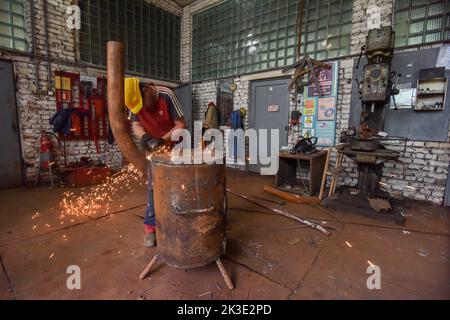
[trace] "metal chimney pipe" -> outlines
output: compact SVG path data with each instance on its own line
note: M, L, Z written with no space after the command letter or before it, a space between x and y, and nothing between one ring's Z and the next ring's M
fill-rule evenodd
M147 176L147 170L148 162L143 152L140 152L134 143L131 138L127 119L124 108L124 47L122 43L110 40L107 44L107 85L108 101L109 121L115 139L120 150L127 160L137 169Z

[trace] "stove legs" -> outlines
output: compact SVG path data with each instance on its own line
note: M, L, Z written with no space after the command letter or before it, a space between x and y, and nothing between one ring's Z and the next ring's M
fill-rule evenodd
M220 258L216 260L217 267L218 265L219 270L223 277L226 284L229 289L229 290L233 290L234 286ZM141 273L139 276L139 279L142 280L148 275L153 267L157 264L160 259L160 255L156 254L150 262Z

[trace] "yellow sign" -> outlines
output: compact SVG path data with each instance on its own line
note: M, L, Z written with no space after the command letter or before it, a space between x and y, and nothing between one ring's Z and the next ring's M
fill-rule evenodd
M61 90L59 89L66 90L71 90L71 79L67 77L65 77L55 76L55 89Z

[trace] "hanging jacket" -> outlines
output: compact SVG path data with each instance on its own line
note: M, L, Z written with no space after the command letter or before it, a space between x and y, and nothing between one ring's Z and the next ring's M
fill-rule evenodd
M53 125L53 132L57 133L61 133L66 136L69 136L71 132L71 114L76 110L73 108L68 108L57 112L50 120L50 124Z
M203 123L204 128L205 126L210 129L218 129L219 127L219 119L217 109L214 105L209 105L207 111L205 114L205 119Z
M236 130L237 129L243 129L242 121L241 116L240 110L236 110L232 112L230 117L231 119L231 124L232 128Z
M73 112L77 113L80 117L89 115L89 112L83 109L79 108L68 108L57 112L50 120L50 124L53 125L53 132L57 133L61 133L65 136L70 136L71 132L72 125L71 116Z

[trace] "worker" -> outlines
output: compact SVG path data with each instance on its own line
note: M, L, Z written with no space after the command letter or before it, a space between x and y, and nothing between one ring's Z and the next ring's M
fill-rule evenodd
M147 153L152 153L160 147L164 145L172 145L172 135L176 129L183 129L186 127L181 106L175 95L171 89L161 86L157 86L153 83L141 84L137 78L125 78L125 103L131 112L132 129L134 134L140 139L140 144L143 150ZM150 166L148 168L148 181L147 185L148 197L144 223L145 234L144 243L145 247L151 247L156 246L156 227L154 203L152 180Z

